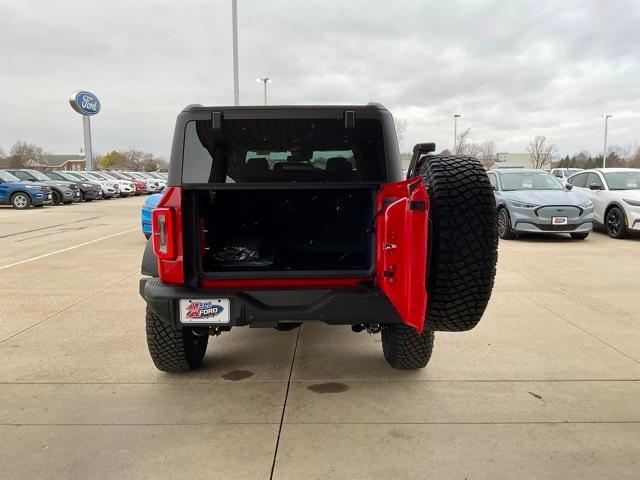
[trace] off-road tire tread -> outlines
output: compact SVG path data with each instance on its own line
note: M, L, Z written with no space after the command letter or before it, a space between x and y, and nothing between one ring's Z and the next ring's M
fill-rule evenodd
M494 193L485 170L478 160L470 157L431 155L423 160L418 170L427 188L430 202L430 232L431 252L429 259L427 278L428 301L425 325L425 329L439 331L465 331L474 328L480 320L489 301L496 273L498 239L496 209Z
M147 305L146 316L146 332L148 348L152 359L155 365L159 370L177 373L190 371L199 366L205 354L208 341L208 335L201 336L201 344L195 345L189 341L189 333L182 327L173 325L163 321Z
M424 368L428 363L432 354L434 343L434 332L425 330L419 335L414 328L404 324L389 324L384 326L381 334L384 357L391 367L398 369L413 369Z

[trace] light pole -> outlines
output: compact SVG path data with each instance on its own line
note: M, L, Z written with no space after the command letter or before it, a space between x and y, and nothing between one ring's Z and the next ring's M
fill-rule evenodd
M257 82L263 84L264 94L264 104L266 107L267 103L267 83L271 83L271 79L268 77L259 77L258 79L257 77Z
M232 21L233 43L233 63L234 85L234 105L237 106L239 105L239 91L238 68L238 50L237 27L237 0L232 0Z
M608 118L612 118L612 115L606 114L608 115L604 115L605 120L604 133L604 142L603 159L603 163L602 168L606 167L607 148L607 144L608 122Z
M457 121L460 116L461 118L461 114L454 114L454 136L453 149L452 154L456 155L457 132Z

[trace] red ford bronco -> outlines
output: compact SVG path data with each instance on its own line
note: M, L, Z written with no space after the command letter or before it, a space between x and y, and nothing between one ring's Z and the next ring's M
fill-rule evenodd
M482 165L474 158L436 155L434 143L417 144L405 179L403 175L393 117L383 106L219 107L189 106L178 116L171 153L168 186L153 215L153 233L143 257L140 293L147 303L146 330L150 355L159 370L181 372L197 368L205 354L209 337L242 325L290 330L312 320L334 325L351 325L353 330L381 334L385 359L393 368L412 369L425 367L431 356L435 331L463 331L476 327L485 309L494 283L497 255L496 213L493 191Z

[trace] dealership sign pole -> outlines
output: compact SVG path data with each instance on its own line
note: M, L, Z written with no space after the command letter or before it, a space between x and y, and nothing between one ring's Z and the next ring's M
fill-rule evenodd
M93 162L91 136L90 121L90 116L99 113L101 106L100 102L94 94L86 91L74 91L69 100L72 108L83 116L84 143L85 159L85 170L89 171L93 170Z

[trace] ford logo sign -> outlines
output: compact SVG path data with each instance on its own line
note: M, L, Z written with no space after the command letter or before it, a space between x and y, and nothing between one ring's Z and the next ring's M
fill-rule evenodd
M74 110L82 115L90 116L99 113L101 106L100 102L95 95L87 91L74 91L69 100L71 106Z

